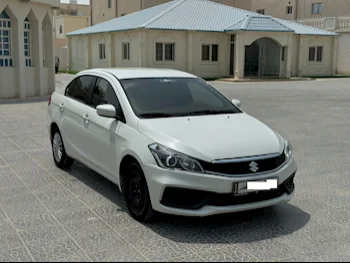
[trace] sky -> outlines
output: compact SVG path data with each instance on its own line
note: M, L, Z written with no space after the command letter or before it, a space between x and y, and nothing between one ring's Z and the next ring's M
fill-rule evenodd
M88 5L89 4L89 0L78 0L78 4L87 4ZM61 0L61 3L67 3L70 1L68 0Z

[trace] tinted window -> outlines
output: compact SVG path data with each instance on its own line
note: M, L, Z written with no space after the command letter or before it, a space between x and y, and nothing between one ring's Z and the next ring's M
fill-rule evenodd
M97 77L89 76L83 76L78 78L77 77L74 87L74 94L73 98L81 102L86 104L90 104L91 95L92 93L96 78Z
M65 91L65 95L69 97L73 97L74 93L74 87L76 80L75 78L67 87Z
M119 103L113 88L108 81L104 80L105 79L98 78L94 90L92 97L92 106L96 108L99 105L107 104L111 104L115 106L117 108L119 107Z
M153 79L133 79L120 81L123 87L131 105L136 115L142 118L178 116L190 116L212 114L241 113L242 112L238 109L227 99L215 89L202 80L193 78L155 78Z

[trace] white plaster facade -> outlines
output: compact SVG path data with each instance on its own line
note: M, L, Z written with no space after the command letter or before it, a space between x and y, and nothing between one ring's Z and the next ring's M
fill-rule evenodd
M279 77L326 76L335 75L336 65L336 36L319 36L297 35L293 33L248 32L224 33L218 33L186 31L166 31L141 29L129 31L101 34L82 35L69 37L69 62L71 70L81 70L89 68L132 67L172 68L190 72L204 78L212 78L233 76L239 79L248 77L246 67L248 58L246 47L252 45L255 41L258 45L256 77L270 76ZM156 61L156 43L173 43L174 47L173 59L166 61ZM217 61L203 61L202 52L203 45L218 45ZM123 43L129 43L130 60L123 60ZM309 58L310 48L320 47L319 60L316 53ZM100 50L100 44L105 45L105 55L101 57ZM314 61L309 61L311 57Z
M18 0L0 0L0 33L0 99L23 98L46 95L52 93L55 88L54 60L53 53L53 34L52 25L53 9L59 5L59 0L32 0L27 2Z

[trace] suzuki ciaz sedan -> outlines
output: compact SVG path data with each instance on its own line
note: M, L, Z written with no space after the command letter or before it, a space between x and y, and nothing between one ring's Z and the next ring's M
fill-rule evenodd
M294 194L294 179L297 169L290 143L259 121L240 109L240 101L228 99L199 77L180 71L163 69L95 69L80 72L63 88L54 92L50 98L48 110L48 121L54 162L61 169L69 168L75 160L79 161L117 185L125 197L128 209L132 217L141 222L149 221L156 212L176 215L201 217L267 207L290 201Z

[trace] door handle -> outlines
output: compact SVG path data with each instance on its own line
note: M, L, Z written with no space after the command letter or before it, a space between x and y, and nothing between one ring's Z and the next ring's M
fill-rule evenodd
M64 104L62 103L61 102L60 107L61 112L65 111L64 110Z

